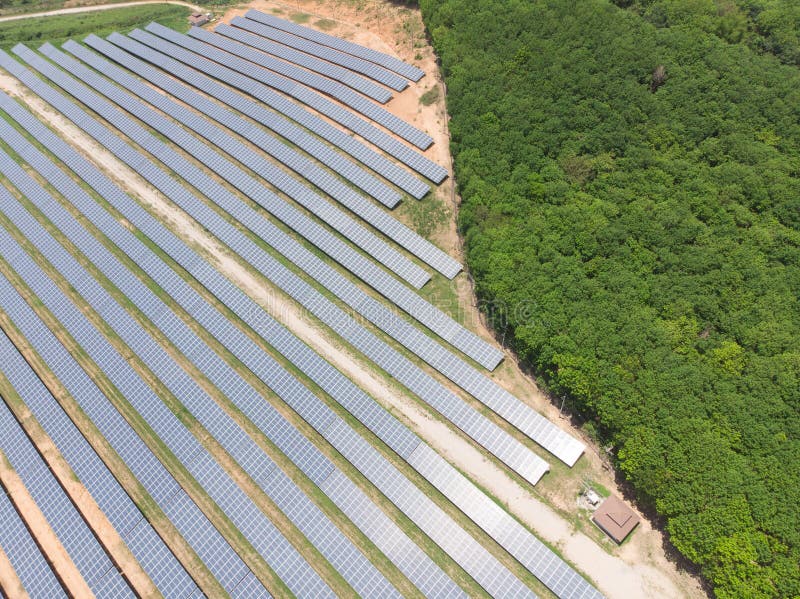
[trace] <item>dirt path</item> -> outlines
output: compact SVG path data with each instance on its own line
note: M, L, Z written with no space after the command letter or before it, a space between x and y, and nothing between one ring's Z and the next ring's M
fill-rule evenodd
M0 453L0 484L5 488L34 538L51 565L58 578L73 597L94 597L92 592L34 500L30 495L24 484L8 462L4 454Z
M20 599L28 599L29 595L24 588L20 579L3 549L0 546L0 594L8 597L12 597Z
M65 8L48 11L33 13L28 13L4 16L0 17L0 22L17 20L31 18L53 16L105 10L141 5L154 4L170 4L184 6L198 12L203 12L203 7L179 0L138 0L135 1L84 6Z

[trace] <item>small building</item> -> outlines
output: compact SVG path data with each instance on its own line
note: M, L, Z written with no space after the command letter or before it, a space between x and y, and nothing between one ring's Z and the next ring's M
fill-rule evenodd
M620 499L616 496L612 495L603 502L594 513L592 520L599 527L618 544L622 543L638 524L640 520L634 511Z
M196 12L189 15L189 21L190 25L195 26L201 26L209 22L209 17L201 13Z

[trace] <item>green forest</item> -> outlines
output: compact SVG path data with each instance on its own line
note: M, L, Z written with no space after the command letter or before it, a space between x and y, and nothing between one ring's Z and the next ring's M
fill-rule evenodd
M620 472L636 493L640 507L657 512L676 549L696 566L719 598L800 597L800 152L800 80L796 0L663 0L613 3L607 0L421 0L422 12L445 75L456 176L462 198L459 220L478 296L497 329L554 395L567 397L589 432L611 447Z
M774 54L787 64L800 65L800 3L796 0L616 0L617 5L633 10L658 27L686 27L699 28L732 43L743 43L758 51Z

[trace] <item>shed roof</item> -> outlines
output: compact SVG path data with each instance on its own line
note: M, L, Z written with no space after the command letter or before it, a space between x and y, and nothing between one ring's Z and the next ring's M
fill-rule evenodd
M612 495L605 500L598 508L593 515L593 521L613 539L618 543L621 543L639 523L640 519L632 509L616 496Z

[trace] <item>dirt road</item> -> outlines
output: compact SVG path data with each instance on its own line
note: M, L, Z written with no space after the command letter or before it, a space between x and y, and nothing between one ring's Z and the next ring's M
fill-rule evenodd
M196 5L178 0L138 0L135 1L74 7L34 13L19 14L0 17L0 22L10 21L31 18L52 16L97 11L141 5L154 4L173 4L187 7L199 12L203 12L202 8Z

